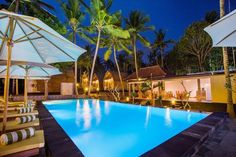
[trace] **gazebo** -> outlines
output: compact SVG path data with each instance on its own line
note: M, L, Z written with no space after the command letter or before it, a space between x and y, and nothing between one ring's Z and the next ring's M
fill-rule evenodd
M114 71L107 71L105 74L105 75L103 79L103 86L104 90L113 90L117 87L121 87L121 85L119 77L118 72ZM126 86L125 83L126 85L125 79L127 75L126 73L121 73L121 76L123 80L123 84L125 88Z
M156 66L152 66L141 68L138 70L138 74L139 78L138 79L135 72L134 72L126 78L127 82L127 84L129 92L129 96L131 96L131 89L134 93L136 91L140 91L140 85L146 82L146 81L150 81L151 82L151 86L153 89L154 84L161 82L161 81L166 75L166 74L159 65L154 65ZM140 94L139 97L141 97Z

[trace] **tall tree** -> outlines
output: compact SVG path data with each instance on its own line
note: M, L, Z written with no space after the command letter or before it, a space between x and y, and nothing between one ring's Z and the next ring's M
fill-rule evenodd
M109 9L111 5L110 2L112 1L107 1L110 3L105 3L105 1L103 0L91 0L91 5L89 10L90 16L90 20L91 24L90 31L95 32L95 33L97 36L96 43L96 47L92 65L92 67L90 75L89 86L88 95L90 95L91 88L94 69L100 45L100 41L101 35L102 33L106 34L110 34L114 36L120 37L120 36L122 33L120 28L115 25L119 19L118 17L120 16L120 12L117 12L111 15L108 13L108 9Z
M54 7L50 5L51 4L45 2L41 0L5 0L5 3L2 3L0 6L2 8L4 8L10 11L16 12L17 13L21 13L27 15L33 16L39 14L44 14L51 15L51 13L47 10L54 10Z
M114 61L118 72L119 78L121 84L122 92L123 96L125 96L124 89L123 81L120 70L120 67L117 60L117 52L124 50L129 53L131 53L129 49L126 46L128 43L126 39L130 37L129 34L130 33L126 30L124 30L119 26L121 26L121 17L118 17L119 21L118 19L117 23L113 23L118 27L116 28L120 27L119 30L120 28L120 33L119 37L115 35L111 34L110 34L105 38L104 39L102 44L106 47L108 48L104 55L104 58L106 62L110 57L113 51L113 53Z
M207 33L203 30L208 24L208 23L204 21L199 21L201 22L195 22L188 27L185 31L184 35L181 39L178 45L178 47L179 51L189 54L197 58L198 66L199 71L204 71L204 66L206 59L210 53L212 49L212 46L211 39Z
M81 4L85 4L83 2L83 0L69 0L66 2L61 2L61 6L66 16L67 22L67 24L70 29L69 34L69 38L72 38L73 43L76 44L77 42L77 34L84 38L89 39L89 37L84 33L83 28L82 22L84 18L85 14L81 11ZM75 91L76 95L78 95L77 84L77 59L75 62L75 77L74 81L75 87Z
M126 28L126 29L130 31L131 39L131 43L133 50L134 58L135 70L137 79L139 78L138 75L137 55L137 41L139 41L146 46L149 47L150 45L149 41L146 40L144 36L141 35L141 33L149 30L154 30L154 28L153 26L149 26L148 23L150 20L150 18L141 12L136 10L132 11L131 11L128 18L125 18Z
M215 11L209 11L211 12L207 12L205 16L205 21L209 23L210 24L214 23L216 21L220 18L218 13Z
M154 49L153 53L154 52L159 51L160 52L161 62L161 67L164 67L164 52L166 48L167 48L169 44L174 43L174 41L170 39L166 40L165 37L166 39L166 32L164 30L160 29L159 30L154 32L155 34L155 39L153 45L152 43L152 48ZM157 57L156 59L158 59ZM155 50L156 48L156 51Z
M226 82L227 92L227 112L229 113L230 117L231 117L235 118L235 114L233 102L232 91L232 87L230 74L229 67L229 62L227 48L225 47L222 48L223 54L223 58L224 70ZM225 4L224 6L225 1L224 0L220 0L220 17L222 18L225 14Z
M84 69L82 68L86 69L86 70L89 74L89 72L92 66L92 57L93 57L92 55L94 51L94 49L91 45L87 45L83 48L87 51L81 55L78 59L78 62L77 63L80 69Z

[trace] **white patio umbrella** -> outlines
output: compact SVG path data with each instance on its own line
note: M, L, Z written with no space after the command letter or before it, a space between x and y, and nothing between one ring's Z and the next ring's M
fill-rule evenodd
M204 29L211 37L213 42L213 47L235 47L236 45L236 10L233 11L217 21L210 25Z
M68 62L69 61L77 61L78 58L85 50L77 46L69 41L63 37L58 33L38 19L33 17L21 15L10 12L1 9L0 14L0 59L9 61L7 62L6 75L4 89L4 97L5 105L4 109L3 128L3 132L4 132L7 119L7 111L9 88L9 69L11 65L11 60L19 61L23 61L43 63Z
M61 72L56 68L52 66L47 64L30 62L15 61L11 61L11 65L12 65L10 69L10 78L24 79L25 80L24 95L24 101L26 105L28 101L27 95L28 93L27 89L28 85L28 79L41 80L43 79L44 80L50 79L50 76L61 74ZM6 76L6 67L7 61L0 61L0 78L5 78Z

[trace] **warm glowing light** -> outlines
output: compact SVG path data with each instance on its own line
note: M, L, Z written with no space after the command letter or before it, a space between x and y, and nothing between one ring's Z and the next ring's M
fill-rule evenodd
M138 81L141 81L141 78L138 78Z
M174 99L172 99L171 102L172 105L175 105L176 104L176 100Z
M126 97L126 101L129 102L130 100L130 98L128 97Z
M99 88L96 88L97 91L99 91Z
M78 82L76 85L78 88L80 86Z
M86 86L85 91L88 91L88 88Z

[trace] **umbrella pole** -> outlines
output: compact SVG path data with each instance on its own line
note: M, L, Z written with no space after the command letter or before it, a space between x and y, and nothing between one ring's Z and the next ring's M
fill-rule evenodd
M20 94L19 93L18 88L18 79L16 79L16 95Z
M8 101L9 91L9 84L10 78L9 80L10 71L11 61L12 45L13 28L13 21L11 17L10 20L10 35L7 42L7 48L8 50L7 59L6 74L4 86L4 100L5 104L4 107L3 120L2 133L4 133L6 128L7 116Z
M75 77L73 78L75 78L74 82L75 86L75 91L76 97L78 95L77 84L77 59L75 62Z
M44 95L46 101L48 97L48 80L46 80L44 81L45 85L45 90Z
M24 82L25 86L24 89L25 87L24 94L24 102L25 106L26 106L28 102L28 98L27 94L28 90L28 70L26 67L26 69L25 84Z

